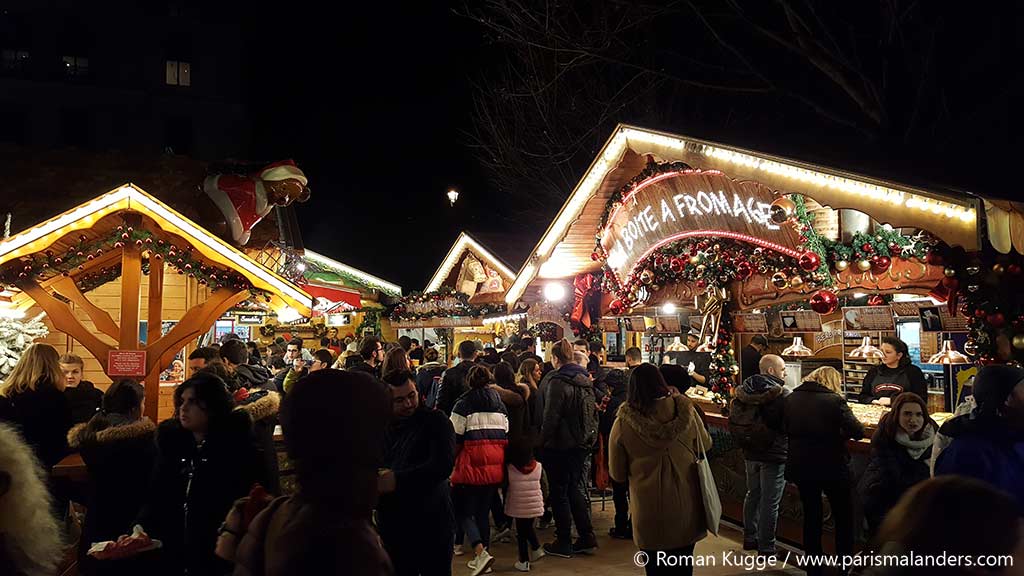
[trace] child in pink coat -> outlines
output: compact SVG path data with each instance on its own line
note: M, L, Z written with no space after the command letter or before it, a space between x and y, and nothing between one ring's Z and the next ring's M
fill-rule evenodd
M515 520L518 549L518 560L513 566L518 570L524 572L530 571L530 562L539 560L546 554L541 547L534 526L535 520L544 514L544 500L541 485L542 466L533 457L528 448L514 450L515 454L509 454L509 463L507 467L508 486L506 494L505 507L505 514Z

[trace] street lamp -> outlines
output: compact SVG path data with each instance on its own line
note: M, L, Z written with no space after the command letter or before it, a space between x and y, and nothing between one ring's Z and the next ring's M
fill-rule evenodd
M450 202L453 207L459 196L459 192L453 188L447 192L447 196Z

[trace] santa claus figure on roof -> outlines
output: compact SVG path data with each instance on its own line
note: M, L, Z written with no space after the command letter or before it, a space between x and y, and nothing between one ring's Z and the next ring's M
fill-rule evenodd
M266 216L276 206L287 206L295 201L303 202L309 199L310 195L307 178L292 160L272 163L253 175L229 174L216 174L205 177L203 189L223 215L231 237L237 245L245 245L249 240L252 228Z

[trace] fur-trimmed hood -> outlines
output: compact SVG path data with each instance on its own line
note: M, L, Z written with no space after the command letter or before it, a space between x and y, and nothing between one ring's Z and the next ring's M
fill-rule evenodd
M632 407L628 402L621 405L618 410L617 415L624 425L629 426L645 444L655 448L661 447L673 441L683 433L690 425L694 416L694 411L691 402L682 394L661 399L657 401L653 414L645 414Z
M253 401L239 405L235 410L246 411L254 422L278 415L280 405L280 395L276 392L268 391L266 395L259 398Z
M784 381L771 375L763 374L757 374L746 379L741 386L736 389L736 398L742 402L751 405L757 405L766 404L785 394Z
M69 447L76 449L88 442L94 442L98 444L103 444L135 439L154 435L157 426L146 416L141 419L127 424L114 425L94 433L88 429L88 422L75 425L68 431L67 438Z

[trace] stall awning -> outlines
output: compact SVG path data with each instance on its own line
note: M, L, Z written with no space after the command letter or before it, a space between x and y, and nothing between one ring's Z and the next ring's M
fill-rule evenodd
M313 308L313 316L317 317L329 313L345 312L360 308L362 304L358 291L335 287L330 287L312 283L304 286L305 291L316 299Z

